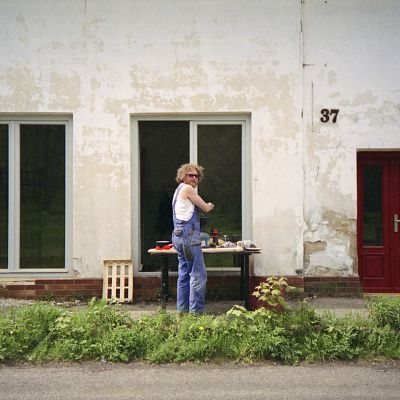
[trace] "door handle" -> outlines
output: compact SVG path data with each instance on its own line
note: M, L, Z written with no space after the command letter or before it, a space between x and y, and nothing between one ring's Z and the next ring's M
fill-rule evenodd
M394 226L394 232L397 233L398 233L398 229L400 221L400 219L398 219L398 214L394 214L394 220L393 218Z

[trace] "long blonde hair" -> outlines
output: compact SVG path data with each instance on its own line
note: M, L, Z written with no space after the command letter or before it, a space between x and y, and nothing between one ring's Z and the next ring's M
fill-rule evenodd
M176 181L176 182L181 183L183 180L185 176L190 170L195 169L199 175L198 179L198 183L202 182L204 169L203 167L196 164L187 163L180 166L181 167L177 170Z

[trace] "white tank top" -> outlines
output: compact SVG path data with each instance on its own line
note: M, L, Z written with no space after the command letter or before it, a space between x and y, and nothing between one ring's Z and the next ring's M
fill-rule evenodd
M176 218L181 219L179 220L187 221L191 219L193 215L194 211L194 204L188 199L182 199L178 196L176 200L175 207L175 212ZM174 200L177 195L177 188L174 195Z

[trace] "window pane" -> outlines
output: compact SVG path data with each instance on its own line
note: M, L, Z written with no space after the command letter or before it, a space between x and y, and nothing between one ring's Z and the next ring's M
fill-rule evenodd
M363 173L363 198L364 202L363 206L364 222L363 220L364 227L363 232L364 230L363 244L367 246L380 246L383 244L382 233L382 167L378 165L372 165L368 166L364 166Z
M21 125L20 132L20 268L65 268L65 125Z
M198 125L198 161L205 169L205 177L199 188L199 193L206 202L210 201L215 204L215 208L208 216L208 224L202 229L210 234L213 227L218 230L220 237L227 235L228 239L236 241L242 237L242 125ZM232 256L224 255L208 256L206 262L208 268L212 267L233 266L238 265L234 261Z
M154 248L157 240L171 240L173 226L172 217L172 197L177 185L175 180L176 172L180 165L189 161L189 121L139 121L140 158L140 190L141 212L141 251L142 271L155 271L160 270L160 258L150 256L147 252L149 248ZM169 257L170 270L177 270L177 262L175 257Z
M8 266L8 177L9 173L8 164L8 125L1 124L0 127L0 269L6 269Z

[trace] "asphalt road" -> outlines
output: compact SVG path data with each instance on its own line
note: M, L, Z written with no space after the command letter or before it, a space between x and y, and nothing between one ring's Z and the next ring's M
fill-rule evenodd
M79 364L54 364L42 366L24 365L8 365L0 364L0 399L24 400L93 399L155 399L227 399L231 400L282 399L342 399L400 399L400 363L345 363L305 365L294 367L262 363L254 365L216 364L151 365L143 363L121 364L97 363L91 362Z

